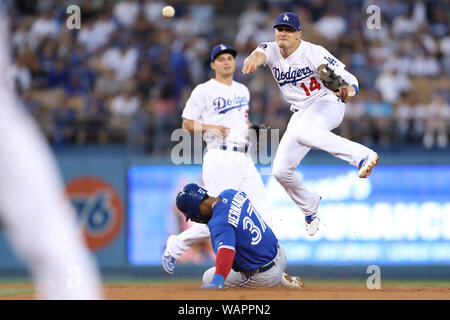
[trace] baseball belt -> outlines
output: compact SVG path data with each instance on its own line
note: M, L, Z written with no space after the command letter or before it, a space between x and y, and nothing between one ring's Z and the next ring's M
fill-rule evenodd
M257 273L261 273L265 272L269 270L276 265L275 264L275 263L272 259L272 261L265 265L257 269L249 271L241 271L242 274L248 278L252 276ZM278 254L279 245L277 242L277 255L276 253L275 258Z
M221 150L229 150L237 152L247 153L248 149L248 145L242 146L243 147L231 146L223 145L218 148Z

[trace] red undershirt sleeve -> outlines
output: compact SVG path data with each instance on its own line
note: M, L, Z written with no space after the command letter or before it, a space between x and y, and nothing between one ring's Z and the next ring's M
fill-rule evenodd
M217 253L216 258L216 269L215 273L220 274L226 279L232 267L232 266L234 260L235 252L233 249L227 248L220 248Z

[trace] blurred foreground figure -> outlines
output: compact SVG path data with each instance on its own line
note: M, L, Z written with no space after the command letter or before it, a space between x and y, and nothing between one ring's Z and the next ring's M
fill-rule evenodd
M50 151L36 126L23 109L8 80L8 72L10 61L7 14L2 2L0 2L0 181L0 218L13 248L17 255L25 261L29 268L33 277L39 299L102 299L101 282L94 262L84 243L80 228L77 227L75 213L64 193L63 185Z

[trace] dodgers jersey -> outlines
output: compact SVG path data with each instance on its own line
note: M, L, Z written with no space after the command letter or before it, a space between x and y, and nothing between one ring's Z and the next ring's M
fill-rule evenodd
M259 45L255 51L263 53L266 57L266 62L264 66L269 66L276 81L286 101L291 105L291 109L297 110L310 104L316 98L323 95L326 92L332 92L326 88L320 80L320 76L317 72L317 68L322 64L327 64L336 71L340 69L344 69L345 65L322 46L313 44L307 41L301 40L299 47L289 56L285 59L281 54L280 49L276 42L266 42Z
M204 83L197 85L192 92L190 97L187 102L182 115L183 118L206 124L217 125L221 125L231 129L225 141L209 132L204 133L204 139L209 148L226 144L241 146L248 144L248 113L250 96L248 88L239 82L233 81L231 87L214 79L212 79Z
M235 256L232 269L242 271L251 271L263 266L273 260L277 253L277 245L278 241L271 229L265 223L250 201L245 193L231 189L227 189L219 195L221 200L213 207L212 216L208 223L213 250L216 254L220 248L227 248L235 250Z

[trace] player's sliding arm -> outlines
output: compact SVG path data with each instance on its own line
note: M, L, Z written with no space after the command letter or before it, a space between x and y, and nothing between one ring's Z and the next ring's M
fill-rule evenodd
M206 132L210 132L217 136L222 137L222 138L226 137L229 131L229 128L219 125L215 125L205 124L189 119L183 119L182 128L194 134L195 133L203 134Z
M218 250L216 257L216 264L215 262L216 268L215 273L211 282L200 287L203 289L223 289L225 280L231 270L233 263L235 252L232 248L225 248L223 247Z
M242 70L243 74L247 74L252 73L256 71L258 67L266 63L266 56L262 53L257 51L253 51L244 61L244 64Z

